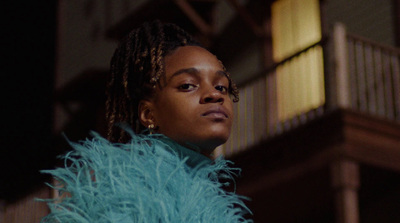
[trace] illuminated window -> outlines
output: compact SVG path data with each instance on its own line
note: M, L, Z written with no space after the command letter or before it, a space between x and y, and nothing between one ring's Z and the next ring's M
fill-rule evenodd
M277 68L276 74L278 105L278 118L282 121L320 106L325 102L324 90L322 48L320 46L316 46L298 56ZM321 30L320 19L319 0L278 0L273 3L272 8L272 29L273 57L275 62L279 62L321 40Z

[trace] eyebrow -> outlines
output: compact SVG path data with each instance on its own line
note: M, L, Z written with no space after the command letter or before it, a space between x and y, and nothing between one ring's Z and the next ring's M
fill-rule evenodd
M181 74L185 73L197 76L199 76L200 73L198 69L194 68L184 68L179 70L175 72L174 72L168 80L168 82L173 78L180 75ZM228 79L228 73L222 70L218 70L216 73L217 75L223 77L227 77Z

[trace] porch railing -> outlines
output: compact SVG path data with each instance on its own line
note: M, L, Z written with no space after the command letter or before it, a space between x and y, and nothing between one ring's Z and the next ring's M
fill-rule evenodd
M227 143L217 149L216 153L228 156L250 147L270 138L297 127L323 114L327 111L338 107L351 109L391 120L400 122L400 49L387 46L347 33L343 25L337 24L326 41L319 42L297 53L277 64L271 69L264 71L262 75L240 86L240 101L234 105L235 115L231 136ZM282 121L278 116L278 106L280 102L277 97L276 70L288 63L292 63L302 57L306 57L309 52L322 47L324 54L324 65L319 72L323 72L324 84L324 100L321 106L313 107L306 111L301 111L289 118ZM307 66L300 70L308 71Z
M383 46L379 44L351 34L347 34L347 44L349 64L349 77L348 79L350 87L350 106L352 109L375 115L386 118L390 120L395 120L400 121L400 49Z

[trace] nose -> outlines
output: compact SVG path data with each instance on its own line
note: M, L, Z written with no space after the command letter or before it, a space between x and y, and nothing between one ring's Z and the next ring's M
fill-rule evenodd
M223 103L224 101L224 95L218 90L214 88L216 87L209 87L204 93L201 99L201 103Z

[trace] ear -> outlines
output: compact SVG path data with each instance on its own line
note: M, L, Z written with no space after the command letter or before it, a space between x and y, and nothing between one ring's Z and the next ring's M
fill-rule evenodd
M138 114L139 120L142 125L146 127L150 125L151 124L155 124L154 109L153 103L151 101L147 100L141 100L139 103L138 110Z

